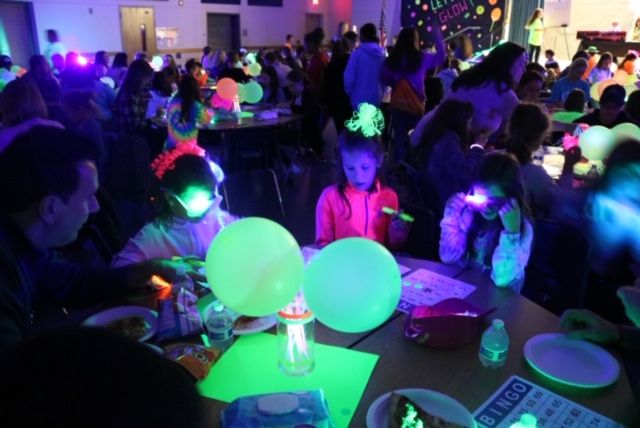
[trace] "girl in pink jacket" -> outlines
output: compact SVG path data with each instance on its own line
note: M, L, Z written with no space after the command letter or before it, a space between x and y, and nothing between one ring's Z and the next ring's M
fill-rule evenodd
M409 225L399 217L398 197L394 190L382 184L379 176L383 155L382 148L379 136L384 126L380 111L369 105L362 104L352 120L346 123L347 129L339 136L339 152L340 178L338 183L324 189L318 201L316 209L316 245L324 246L336 240L349 237L362 237L374 240L392 249L400 248L406 240L409 232ZM395 215L386 214L382 209L386 207L396 211Z

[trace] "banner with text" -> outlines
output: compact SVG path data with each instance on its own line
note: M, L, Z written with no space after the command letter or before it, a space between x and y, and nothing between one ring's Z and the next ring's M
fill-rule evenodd
M420 34L422 40L433 40L430 34L435 25L440 26L445 38L452 36L461 31L471 39L475 51L486 49L496 45L500 40L503 34L506 0L402 0L401 22L403 27L412 26L416 28ZM447 42L453 42L457 36Z

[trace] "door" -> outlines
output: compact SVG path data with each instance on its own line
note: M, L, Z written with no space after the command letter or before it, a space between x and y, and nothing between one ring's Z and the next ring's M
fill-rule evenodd
M240 19L238 14L223 14L207 13L207 45L211 47L214 51L218 49L222 49L228 51L238 51L240 48Z
M10 2L0 1L0 53L11 57L14 64L27 68L29 59L32 55L36 54L36 41L34 29L32 25L32 16L31 3L21 2Z
M155 23L154 16L154 9L146 7L120 7L121 30L123 49L128 55L131 61L136 53L142 51L146 52L151 55L156 53Z
M309 33L319 27L323 28L323 14L315 14L307 13L305 16L305 34Z

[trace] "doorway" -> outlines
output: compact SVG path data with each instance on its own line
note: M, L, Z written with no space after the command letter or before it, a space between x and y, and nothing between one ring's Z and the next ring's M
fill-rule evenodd
M32 12L32 4L25 2L12 2L0 1L0 53L11 57L13 63L28 68L29 57L37 53L36 36L33 25Z
M225 14L207 13L207 44L214 51L218 49L222 49L226 51L239 51L241 46L240 39L240 16L236 14Z
M151 55L156 54L156 43L155 28L154 9L146 7L121 7L120 11L121 29L123 49L128 55L131 62L135 53L142 51L146 52Z
M305 16L305 34L309 33L319 27L323 28L323 14L315 14L307 13Z

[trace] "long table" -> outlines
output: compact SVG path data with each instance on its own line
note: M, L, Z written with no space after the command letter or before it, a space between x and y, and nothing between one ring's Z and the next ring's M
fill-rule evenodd
M559 321L558 317L509 289L498 289L485 274L452 266L424 260L398 258L399 263L413 269L425 268L472 284L478 288L468 297L468 301L480 307L498 307L491 317L504 319L511 343L506 365L498 370L483 368L477 356L480 336L471 344L452 350L435 350L419 346L405 339L402 334L405 316L398 311L384 324L374 331L358 334L346 334L333 331L317 322L316 339L318 343L340 346L381 355L351 422L351 427L364 427L368 408L377 397L393 390L412 387L436 390L457 399L472 412L512 375L518 375L629 427L638 426L640 418L624 368L617 382L607 388L587 390L563 386L547 379L533 371L523 357L523 347L527 340L536 334L559 331ZM206 408L209 427L220 426L220 413L227 404L220 401L203 398ZM617 357L616 351L610 350Z

